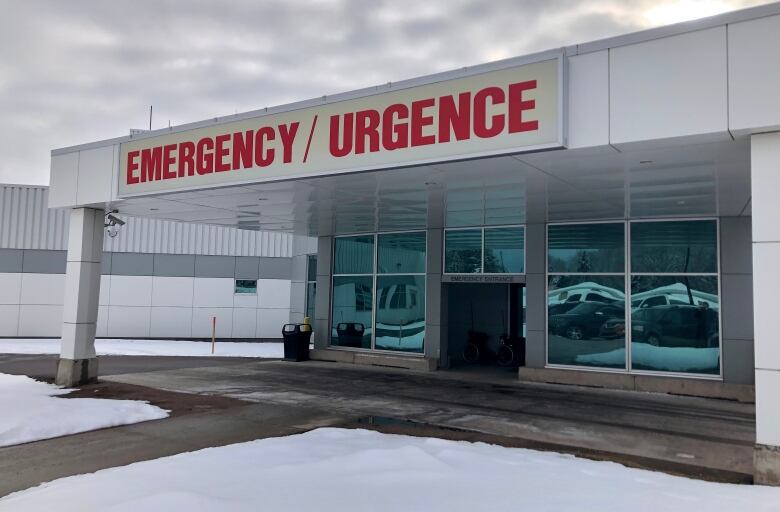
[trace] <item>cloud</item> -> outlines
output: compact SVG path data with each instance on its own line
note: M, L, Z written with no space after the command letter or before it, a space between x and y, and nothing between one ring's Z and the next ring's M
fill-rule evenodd
M50 149L124 135L130 129L147 127L149 105L155 105L154 128L177 124L315 97L586 41L764 2L757 0L709 1L673 0L491 0L412 0L281 0L213 2L204 0L182 1L139 0L131 2L13 0L6 3L0 22L0 110L4 118L0 130L0 182L47 184Z

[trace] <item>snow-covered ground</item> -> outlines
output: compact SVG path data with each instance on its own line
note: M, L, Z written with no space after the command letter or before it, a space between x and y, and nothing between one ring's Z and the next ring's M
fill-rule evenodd
M554 453L425 438L389 435L364 430L320 429L305 434L263 440L198 451L62 479L0 499L0 512L76 511L95 510L118 512L155 511L178 512L227 511L420 511L433 512L478 511L581 512L585 511L670 512L763 512L780 510L780 488L716 484L623 467L614 463L592 461Z
M211 343L179 340L144 340L122 339L96 339L95 344L97 355L170 356L211 356ZM214 356L228 357L283 358L283 344L279 342L257 343L235 342L217 342ZM60 339L0 339L0 353L25 354L60 354Z
M0 434L0 447L77 433L97 429L168 417L167 411L142 401L76 398L64 399L56 396L69 393L71 390L34 380L25 376L9 375L0 373Z

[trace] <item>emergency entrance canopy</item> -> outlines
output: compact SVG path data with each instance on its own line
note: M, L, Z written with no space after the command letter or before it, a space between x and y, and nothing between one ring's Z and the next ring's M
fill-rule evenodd
M555 58L418 85L386 86L386 92L348 99L274 113L259 112L256 116L152 136L142 136L121 144L119 197L231 184L277 180L410 165L561 147L565 144L563 133L563 59L561 55Z

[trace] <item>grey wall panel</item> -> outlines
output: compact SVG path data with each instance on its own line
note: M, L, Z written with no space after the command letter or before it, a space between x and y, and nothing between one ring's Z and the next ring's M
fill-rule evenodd
M101 275L111 275L111 259L112 253L108 252L103 252L101 259Z
M195 255L190 255L154 254L153 275L157 276L180 277L193 277L195 274Z
M126 253L113 253L112 258L111 269L112 275L139 276L152 276L154 267L154 255L150 254Z
M229 256L206 256L198 255L195 259L195 277L220 278L234 278L235 274L235 257Z
M731 273L752 274L752 238L751 217L724 217L720 219L720 229L721 273Z
M721 292L722 336L725 338L747 340L752 340L754 336L753 321L753 282L752 275L740 274L722 274L721 279Z
M258 279L260 276L260 272L259 268L260 264L260 258L252 257L236 257L235 262L235 279Z
M754 360L754 346L753 341L724 339L722 340L723 360L723 374L724 382L736 384L754 384L755 377Z
M0 249L0 273L21 273L23 268L22 264L23 262L23 251L15 249Z
M60 274L64 274L66 269L66 261L67 251L37 250L23 250L23 267L22 272L27 273Z
M291 279L292 271L292 262L291 258L260 258L260 264L259 268L260 278L271 279Z
M533 368L543 368L546 362L545 341L546 331L527 331L526 336L526 366Z

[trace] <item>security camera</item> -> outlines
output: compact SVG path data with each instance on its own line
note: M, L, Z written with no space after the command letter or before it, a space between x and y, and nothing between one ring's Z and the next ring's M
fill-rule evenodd
M126 222L112 214L118 213L118 210L112 210L111 212L107 212L105 216L106 221L105 221L104 225L110 238L117 237L120 227L126 224Z
M126 222L117 217L116 217L110 213L106 215L107 222L108 221L107 225L115 225L122 226L126 224Z

